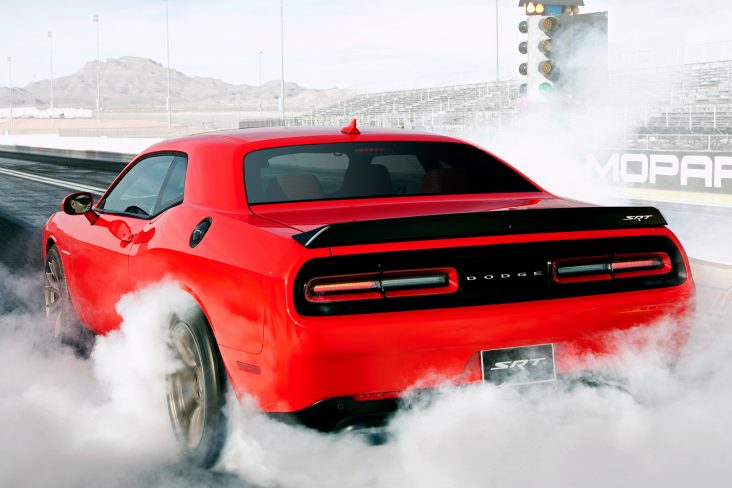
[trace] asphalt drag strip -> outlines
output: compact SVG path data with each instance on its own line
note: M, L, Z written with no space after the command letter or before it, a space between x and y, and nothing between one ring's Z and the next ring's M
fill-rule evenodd
M40 270L42 266L42 254L41 231L49 216L60 209L61 202L66 195L78 191L89 191L97 195L101 194L116 176L118 171L112 166L106 171L93 167L73 166L0 158L0 261L8 270L17 272L23 270Z

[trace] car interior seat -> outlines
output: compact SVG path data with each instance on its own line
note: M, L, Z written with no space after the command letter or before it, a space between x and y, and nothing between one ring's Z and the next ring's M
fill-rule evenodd
M394 191L392 184L391 177L388 170L385 166L377 164L368 164L366 165L352 165L346 170L341 188L336 194L341 197L363 197L385 195L391 195Z
M324 195L317 177L313 174L296 174L280 175L273 178L269 183L266 192L266 199L269 201L288 201L315 200L323 198Z
M470 193L475 186L471 180L469 172L463 168L439 168L428 171L424 176L421 185L421 193L426 194L445 194Z

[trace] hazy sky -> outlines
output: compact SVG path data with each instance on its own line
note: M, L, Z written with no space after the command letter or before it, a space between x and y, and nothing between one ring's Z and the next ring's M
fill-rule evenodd
M359 2L336 0L285 0L285 78L309 87L350 87L370 89L481 81L495 77L495 0L370 0ZM94 13L100 14L101 58L129 55L148 57L165 63L165 2L161 0L0 0L0 85L7 85L7 55L12 55L14 85L50 77L49 29L53 32L55 76L68 75L96 57ZM236 83L258 84L258 51L262 51L263 79L279 79L279 0L170 0L171 65L189 75L210 76ZM672 0L586 0L586 11L610 10L610 47L614 53L712 42L717 57L731 56L732 34L728 26L732 3L721 0L703 2ZM516 26L523 16L517 0L499 0L501 77L516 77L521 57L516 48L522 37Z

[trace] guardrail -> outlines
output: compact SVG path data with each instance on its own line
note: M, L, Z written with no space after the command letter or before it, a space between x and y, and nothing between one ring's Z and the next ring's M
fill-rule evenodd
M42 148L14 145L0 145L0 157L9 159L28 160L57 164L95 168L108 170L112 169L121 170L137 155L133 154L91 150L80 150L49 148Z

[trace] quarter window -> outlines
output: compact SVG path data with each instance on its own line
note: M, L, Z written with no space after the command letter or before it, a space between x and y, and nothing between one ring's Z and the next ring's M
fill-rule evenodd
M176 155L161 155L146 158L140 161L128 171L100 204L100 208L106 211L137 215L144 217L155 215L170 207L182 201L187 161L184 157Z

